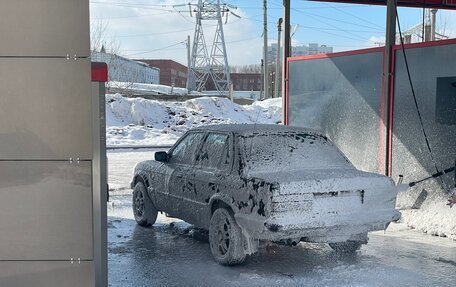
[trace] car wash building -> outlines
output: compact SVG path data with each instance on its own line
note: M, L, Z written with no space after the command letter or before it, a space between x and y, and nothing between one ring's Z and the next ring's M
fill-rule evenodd
M435 178L416 185L410 194L417 194L424 190L430 191L435 195L445 195L454 185L454 174L451 168L455 166L456 154L456 39L407 44L396 44L396 21L397 5L423 8L456 9L456 1L436 1L400 0L396 1L328 1L335 2L387 5L386 46L345 52L286 58L286 95L284 99L284 120L286 124L318 129L327 134L348 157L356 167L366 171L386 174L397 180L400 174L404 176L404 183L414 182L438 173ZM285 16L289 18L290 1L285 1ZM441 175L445 169L449 173ZM289 41L285 35L285 44Z

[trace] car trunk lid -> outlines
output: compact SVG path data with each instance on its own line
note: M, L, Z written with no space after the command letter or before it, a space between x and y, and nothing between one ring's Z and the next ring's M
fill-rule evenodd
M371 206L378 208L390 207L392 196L395 198L396 194L393 182L387 177L375 174L349 169L341 170L310 170L298 171L287 173L271 173L267 175L262 175L263 179L277 183L277 188L273 189L272 206L272 212L301 211L312 211L316 213L324 212L326 214L337 214ZM379 204L373 205L374 201Z

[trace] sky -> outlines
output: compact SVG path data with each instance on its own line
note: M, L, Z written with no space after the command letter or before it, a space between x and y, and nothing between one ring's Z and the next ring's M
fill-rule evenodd
M197 4L199 0L90 0L91 27L106 27L101 38L107 46L114 46L117 53L128 58L171 59L186 65L187 61L186 40L189 34L193 40L195 25L195 17L190 15L188 3ZM293 37L293 45L305 45L315 43L334 47L334 51L341 51L373 47L384 41L386 8L381 6L358 5L339 3L341 4L298 0L292 0L291 23L296 32ZM221 2L237 7L230 8L239 18L230 14L224 28L229 65L244 65L261 63L263 40L263 0L225 0ZM277 21L282 15L282 0L268 0L268 37L270 43L277 43ZM456 12L440 10L437 14L437 28L452 38L456 37ZM422 22L422 9L406 8L398 8L402 31ZM203 22L206 40L210 47L216 23L212 21Z

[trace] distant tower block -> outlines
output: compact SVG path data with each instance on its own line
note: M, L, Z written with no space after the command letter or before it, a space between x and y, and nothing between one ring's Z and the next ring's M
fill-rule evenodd
M203 91L209 78L213 80L216 89L220 95L226 95L229 90L230 82L230 74L227 56L226 46L224 36L222 17L226 14L226 18L230 12L228 5L221 4L220 0L199 0L193 12L196 12L196 23L193 47L192 51L190 73L190 90ZM211 53L209 54L203 30L203 21L217 21L214 40L211 49Z

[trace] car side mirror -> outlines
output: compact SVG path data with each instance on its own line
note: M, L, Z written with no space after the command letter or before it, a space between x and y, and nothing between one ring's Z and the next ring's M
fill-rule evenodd
M169 158L169 156L167 152L161 151L160 152L156 152L155 155L155 161L161 162L165 163L168 162Z

